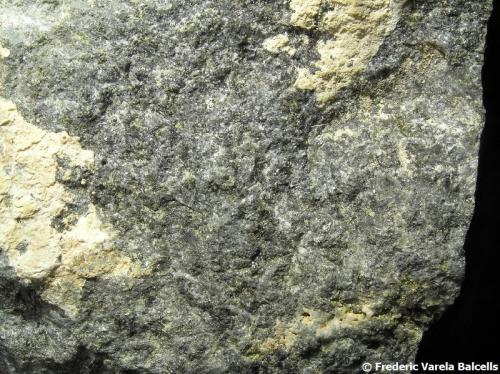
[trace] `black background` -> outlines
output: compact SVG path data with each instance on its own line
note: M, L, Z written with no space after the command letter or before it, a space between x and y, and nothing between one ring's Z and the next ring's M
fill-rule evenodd
M500 218L500 200L499 196L500 166L499 158L500 150L500 3L495 0L493 12L489 22L484 65L482 74L484 103L486 110L486 123L481 137L475 211L465 242L466 262L466 273L460 296L452 306L448 308L442 317L434 323L424 335L417 357L417 362L443 363L472 362L500 362Z

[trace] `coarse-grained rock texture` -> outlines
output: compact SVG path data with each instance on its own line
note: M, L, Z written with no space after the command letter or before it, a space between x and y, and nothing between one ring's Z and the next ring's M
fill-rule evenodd
M0 0L0 291L0 374L105 373L357 373L363 362L412 362L423 331L457 296L464 270L462 246L473 208L479 133L482 127L481 72L486 22L491 6L491 0L98 0Z

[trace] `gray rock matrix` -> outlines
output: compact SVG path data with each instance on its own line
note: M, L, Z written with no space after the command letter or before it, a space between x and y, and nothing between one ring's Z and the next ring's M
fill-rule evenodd
M479 135L483 124L481 76L485 31L492 1L476 0L253 0L0 0L0 94L4 99L0 130L0 365L0 374L48 373L357 373L363 362L413 362L423 331L457 296L464 270L463 241L473 209Z

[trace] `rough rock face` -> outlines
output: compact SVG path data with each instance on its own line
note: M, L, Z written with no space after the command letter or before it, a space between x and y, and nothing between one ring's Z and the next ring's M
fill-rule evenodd
M257 0L69 0L0 0L0 247L0 373L358 373L362 362L412 362L423 330L457 296L464 268L462 244L472 211L479 135L483 120L480 74L486 21L492 2L481 0Z

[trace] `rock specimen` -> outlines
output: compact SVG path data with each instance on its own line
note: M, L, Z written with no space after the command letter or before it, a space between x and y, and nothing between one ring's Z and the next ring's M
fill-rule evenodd
M0 0L0 233L0 373L358 373L363 362L412 362L423 331L457 296L464 268L462 245L472 211L479 136L483 121L480 74L486 21L492 2L481 0L292 0L288 1L212 0L50 0Z

